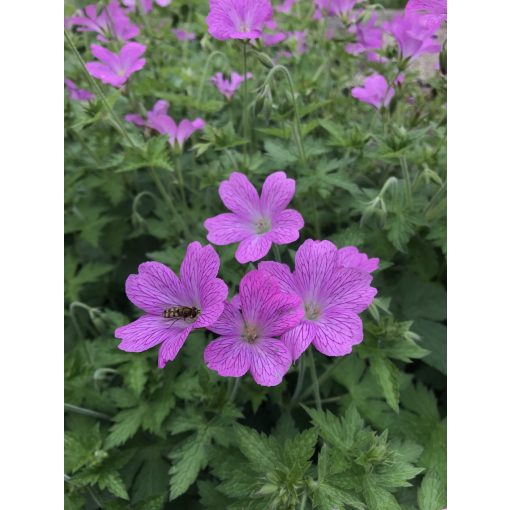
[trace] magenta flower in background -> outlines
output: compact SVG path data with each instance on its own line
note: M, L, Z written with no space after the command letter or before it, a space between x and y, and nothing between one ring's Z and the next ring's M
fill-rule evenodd
M387 107L394 95L395 91L393 87L388 88L388 84L384 76L378 74L374 74L364 79L363 86L354 87L351 92L352 96L360 101L367 103L379 109L383 106Z
M130 275L126 281L126 293L130 301L146 313L130 324L115 329L115 337L122 340L118 348L128 352L141 352L161 344L158 359L158 368L163 368L167 362L174 359L192 330L209 326L218 320L223 311L224 303L228 293L227 285L217 276L221 260L211 245L203 247L197 241L189 245L180 269L179 279L172 270L158 262L146 262L140 265L137 274ZM197 312L197 317L184 319L164 318L165 311L174 307L194 307Z
M438 26L447 21L447 0L409 0L406 6L406 14L419 14L423 18L426 25L431 26Z
M299 230L305 225L300 213L294 210L286 208L295 194L295 181L286 177L285 172L275 172L268 176L263 185L262 192L260 198L255 188L244 174L235 172L230 175L229 180L221 182L219 189L219 194L225 206L232 212L218 215L208 219L203 223L208 232L207 239L211 242L218 245L226 245L239 242L235 255L238 262L245 263L261 259L268 253L273 243L279 245L286 244L296 241L299 237Z
M346 52L354 55L358 55L362 53L374 54L374 50L382 49L383 43L383 31L381 27L376 26L377 19L377 15L374 13L366 23L359 23L349 28L349 32L355 34L356 38L356 43L348 43L345 48Z
M365 253L361 253L355 246L348 246L338 250L338 261L339 267L346 268L351 268L358 269L365 272L370 273L378 269L379 265L379 258L369 258Z
M254 270L245 275L241 281L239 295L233 304L227 302L218 321L207 328L221 336L208 344L204 352L204 359L207 366L222 376L241 377L249 371L257 384L264 386L274 386L280 383L291 364L291 355L284 343L276 338L295 327L301 321L303 314L299 298L281 291L278 282L265 272Z
M289 32L287 37L295 39L296 43L296 52L300 55L306 52L307 48L307 31L295 31L293 32Z
M87 101L91 100L95 98L94 94L85 89L79 89L74 82L69 79L65 79L65 84L69 92L70 99L77 101Z
M197 118L192 121L184 119L178 124L167 113L169 106L168 102L163 100L158 100L155 104L152 110L148 112L146 121L139 114L129 114L124 117L127 121L132 123L140 127L148 127L163 135L168 135L170 144L173 148L177 143L182 150L182 148L186 140L196 131L205 128L205 122L202 118Z
M115 87L120 87L125 84L130 76L144 67L146 60L140 57L145 53L146 46L135 42L131 42L124 45L118 54L98 45L91 45L91 49L92 55L100 62L90 62L86 64L87 69L91 75L100 80L106 84L110 84Z
M396 16L389 22L385 23L385 29L394 37L398 44L403 58L408 58L412 60L425 53L439 53L441 50L441 46L434 37L438 27L435 25L430 26L425 18L419 15L413 14L407 14L404 16Z
M135 10L139 3L144 13L147 13L153 10L153 0L122 0L124 5L128 7L132 10ZM164 7L170 4L172 0L155 0L157 5Z
M210 10L206 20L209 33L215 38L220 40L235 39L255 39L261 37L262 32L265 23L271 19L273 14L270 0L210 0Z
M241 75L236 72L232 72L230 80L223 78L223 73L219 72L209 79L217 88L221 94L222 94L230 101L235 92L240 86L244 80L244 76ZM252 78L252 73L248 72L246 75L247 79Z
M292 295L299 296L304 313L303 321L293 329L283 334L281 338L291 353L293 360L297 360L311 343L322 353L329 356L342 356L350 353L353 346L363 341L363 326L359 314L369 306L378 290L370 286L372 278L368 272L339 266L339 253L334 244L328 241L320 241L306 240L296 252L294 274L287 265L275 262L261 262L258 266L259 270L267 272L277 279L282 290Z
M121 41L126 41L138 36L140 31L137 25L132 22L119 4L118 0L112 0L107 6L99 11L97 4L92 4L79 11L67 21L69 26L78 26L78 32L84 32L89 31L98 33L97 38L103 42L107 42L110 36Z
M272 33L264 32L261 37L262 41L265 46L273 46L278 44L284 40L286 39L287 35L285 32L278 32Z
M291 12L292 8L297 2L299 0L284 0L281 4L276 7L276 9L278 12L287 14Z
M196 34L192 32L188 32L182 29L173 29L172 31L176 37L179 41L188 41L195 40L196 38Z

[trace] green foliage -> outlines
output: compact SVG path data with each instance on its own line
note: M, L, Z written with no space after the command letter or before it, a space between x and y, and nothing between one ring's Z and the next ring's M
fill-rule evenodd
M273 48L256 45L248 54L248 105L249 131L246 137L242 128L242 88L227 102L209 82L210 75L242 70L242 51L235 41L218 42L206 34L207 1L174 0L167 8L156 7L142 18L137 11L129 15L142 31L137 40L147 45L146 66L121 89L100 85L106 97L87 102L65 101L65 506L66 510L156 510L177 509L246 510L443 510L446 506L446 175L445 78L437 72L424 79L412 64L389 109L377 110L352 98L350 89L371 73L381 72L391 79L398 65L390 50L386 64L368 62L363 55L351 56L343 48L353 35L339 27L333 39L324 39L323 25L311 20L304 2L298 2L290 15L275 14L282 31L307 30L308 51L298 55L290 38ZM306 221L298 242L279 247L282 261L292 265L296 249L304 239L328 239L339 246L354 246L381 261L372 281L379 294L362 317L364 340L347 356L335 359L314 353L322 402L315 401L311 371L306 365L298 388L298 364L293 365L279 387L258 387L248 374L235 394L232 381L218 376L203 365L203 349L214 336L197 330L189 337L176 360L157 370L157 347L141 354L118 351L114 330L140 316L124 295L125 279L145 260L157 260L177 271L189 241L207 242L204 219L226 211L218 196L218 186L233 170L244 172L259 189L267 174L280 169L296 180L296 194L290 206L301 213ZM181 147L171 148L166 137L123 121L127 113L145 115L158 99L168 100L174 120L203 118L207 125ZM215 247L221 259L220 276L227 282L232 297L243 274L254 266L241 266L234 259L235 245ZM66 47L64 73L81 87L91 88L73 53ZM71 31L72 40L85 61L93 60L89 49L97 34ZM293 79L293 94L283 72L267 80L272 61L285 65ZM171 31L177 27L196 32L197 40L178 43ZM65 0L66 17L91 1ZM281 50L294 52L292 58L277 55ZM400 7L393 0L384 6Z

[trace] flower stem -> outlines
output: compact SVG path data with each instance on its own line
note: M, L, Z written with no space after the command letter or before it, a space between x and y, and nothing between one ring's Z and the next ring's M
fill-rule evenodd
M162 197L165 202L170 210L173 216L178 219L178 220L181 225L182 234L186 234L187 226L183 219L177 211L173 203L172 198L168 194L155 169L151 167L149 170L152 178Z
M319 376L318 383L319 385L326 381L335 370L336 369L338 364L342 358L339 358L327 368L320 377ZM314 388L312 387L308 387L303 393L300 397L299 400L301 401L307 397L312 393L314 392Z
M305 372L306 372L306 367L302 357L300 357L298 363L298 377L295 389L293 395L291 399L291 405L297 402L300 393L303 385Z
M280 72L284 74L288 83L292 100L294 112L294 125L293 130L298 148L299 156L302 164L307 165L307 158L303 142L303 138L300 121L300 117L298 105L296 98L294 85L291 74L285 66L278 64L270 70L266 78L266 82L268 82L276 72Z
M74 412L80 414L94 417L110 421L113 419L109 415L85 408L66 403L64 403L64 410L67 411Z
M320 394L319 381L317 377L317 374L314 359L313 353L311 349L309 349L308 352L310 371L312 378L312 386L314 394L316 407L320 411L322 411L322 406Z
M236 377L235 380L233 387L228 398L229 403L234 401L238 391L240 384L241 379L240 377Z
M228 61L226 56L222 51L214 50L208 57L205 63L201 79L197 96L199 104L202 99L203 90L207 76L209 70L210 64L214 57L218 56L222 56Z
M246 41L243 41L243 106L242 118L243 128L243 137L247 140L249 140L248 111L248 105L247 70L247 45ZM247 143L245 143L243 147L244 162L247 166Z
M411 206L413 201L412 195L411 181L406 158L406 156L400 157L400 162L402 170L404 182L405 190L406 202L408 206Z
M279 248L279 246L275 244L273 244L272 247L273 253L275 258L277 262L281 262L281 256Z
M110 115L113 125L132 147L136 147L135 143L125 128L122 122L112 108L105 96L101 88L89 72L83 59L80 54L66 28L65 30L64 28L65 38L70 47L87 77L89 82L96 92Z

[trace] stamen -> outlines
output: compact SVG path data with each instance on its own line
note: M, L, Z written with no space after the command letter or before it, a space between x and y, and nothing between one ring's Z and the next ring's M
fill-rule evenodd
M257 234L268 233L271 229L271 223L269 219L263 218L261 218L255 222L255 229Z
M259 335L258 331L256 327L251 325L245 324L243 335L243 338L249 343L254 343L256 339L257 339Z
M315 303L306 303L305 306L305 316L307 320L316 320L320 317L321 311L319 305Z

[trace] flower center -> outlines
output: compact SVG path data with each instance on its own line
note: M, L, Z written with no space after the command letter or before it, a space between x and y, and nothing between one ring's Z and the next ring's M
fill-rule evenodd
M245 324L245 325L242 337L249 343L254 343L258 337L259 335L257 328L253 325Z
M305 319L313 321L318 319L321 313L319 305L315 303L306 303L305 306Z
M255 223L255 229L257 234L261 234L269 232L271 229L271 223L269 219L263 218L259 218Z

